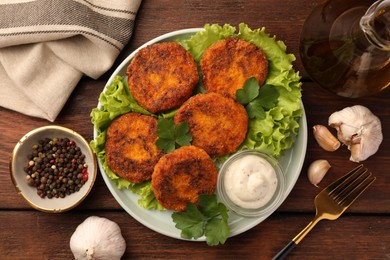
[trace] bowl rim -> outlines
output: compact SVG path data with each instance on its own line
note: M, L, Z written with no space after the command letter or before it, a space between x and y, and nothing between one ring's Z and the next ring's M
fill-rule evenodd
M11 179L17 193L33 208L40 211L48 213L59 213L71 210L80 204L89 194L93 187L96 180L97 174L97 160L96 156L91 147L84 137L75 131L66 127L61 126L57 125L49 125L36 128L30 131L23 136L19 140L13 149L11 153L9 164L9 170ZM88 175L92 177L88 188L83 196L74 203L66 207L59 209L52 209L44 207L37 205L28 198L23 192L19 185L15 175L17 174L14 170L15 162L18 152L21 148L24 142L31 137L38 133L46 131L47 130L53 130L66 133L70 135L74 136L83 143L92 159L93 171Z
M246 217L259 217L263 215L267 215L271 211L277 206L282 198L285 191L285 185L286 179L285 173L279 162L275 157L264 151L253 149L247 149L240 151L233 154L222 164L219 170L217 184L217 194L219 198L226 206L230 210L241 216ZM266 160L272 167L275 171L275 174L278 180L277 187L275 192L271 198L265 205L258 208L253 209L249 209L241 207L237 205L230 199L225 190L223 182L227 171L226 172L227 167L233 163L237 160L248 155L254 155L262 158Z

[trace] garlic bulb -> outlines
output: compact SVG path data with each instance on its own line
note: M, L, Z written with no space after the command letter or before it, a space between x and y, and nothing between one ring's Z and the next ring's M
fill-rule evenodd
M311 164L308 169L308 178L311 184L312 184L317 187L318 187L318 185L324 177L331 167L331 166L327 160L322 160L317 160L311 163Z
M76 260L97 259L108 259L112 260L117 259L121 259L126 249L126 244L121 232L120 227L114 222L105 218L94 216L89 217L77 227L70 240L70 248Z
M328 151L336 151L340 146L341 145L339 141L329 130L326 126L320 125L317 125L313 126L313 133L314 137L319 145L325 150Z
M356 162L362 161L376 153L383 139L380 119L372 113L368 108L360 105L356 105L351 107L347 107L340 111L333 113L329 118L328 122L330 126L336 128L338 135L338 139L343 143L348 146L351 152L350 160Z

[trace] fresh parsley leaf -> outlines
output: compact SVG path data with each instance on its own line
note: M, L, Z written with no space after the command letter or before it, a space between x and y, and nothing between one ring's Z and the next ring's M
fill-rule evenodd
M265 119L266 116L265 111L275 106L279 97L279 92L273 86L269 85L265 85L260 88L257 79L252 77L245 81L243 88L236 91L236 98L238 102L244 105L247 111L249 119Z
M171 151L175 150L175 143L171 141L173 140L160 138L156 141L156 146L164 151L164 153L167 153Z
M222 203L218 203L216 196L212 196L202 195L199 199L198 203L200 207L200 211L209 219L205 226L205 232L206 240L207 244L212 246L220 244L224 244L228 237L229 237L230 231L228 224L228 216L226 207Z
M187 122L182 122L176 126L172 118L158 118L157 132L158 138L156 142L156 146L161 149L166 153L174 150L179 147L189 145L192 140L192 136L189 132L189 127Z
M274 86L269 85L265 85L260 88L259 95L256 99L257 101L261 103L263 108L268 110L276 106L278 98L279 98L279 93Z
M174 121L170 119L160 119L162 118L158 119L158 123L157 134L160 139L174 139L175 127Z
M176 223L175 227L182 230L181 235L184 238L189 239L193 238L196 239L204 235L204 218L202 214L196 206L192 203L188 203L185 212L178 213L178 212L173 213L172 216L173 221Z
M206 236L206 241L208 245L213 246L220 244L224 244L230 234L230 231L228 223L228 217L227 210L224 204L218 202L215 194L211 195L200 195L198 203L199 204L199 208L192 203L187 203L186 211L182 212L174 212L171 217L176 224L175 227L181 230L181 237L188 239L196 239L204 235Z
M220 244L224 244L228 237L229 237L230 231L228 224L226 220L222 218L214 218L210 220L209 221L205 227L205 231L206 241L209 246L214 246Z
M256 78L254 77L250 77L252 78L247 79L242 89L238 89L236 92L236 99L239 103L243 104L247 104L251 102L253 100L259 95L259 91L260 87Z
M216 196L201 195L198 199L198 204L202 213L206 216L206 217L211 218L219 214L220 214L220 210L218 206L218 202Z
M176 128L175 136L176 138L175 142L179 145L181 146L185 146L189 144L192 140L192 136L189 134L189 127L187 122L181 122Z
M246 105L246 109L248 114L248 117L251 119L256 118L261 120L266 118L266 114L260 99L256 99Z
M218 203L218 205L217 205L219 209L220 214L222 219L226 221L227 224L228 221L228 217L229 219L228 212L228 211L226 207L223 203Z

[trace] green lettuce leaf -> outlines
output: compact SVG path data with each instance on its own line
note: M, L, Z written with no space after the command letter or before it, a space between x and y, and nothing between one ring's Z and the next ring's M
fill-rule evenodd
M128 88L127 81L123 75L117 75L110 85L106 86L106 91L102 92L99 98L101 108L95 108L90 112L91 120L98 134L96 138L89 143L99 159L105 172L110 179L114 181L118 189L127 189L139 195L138 204L142 207L149 209L164 210L164 209L157 201L152 190L150 181L140 184L134 184L118 176L111 170L106 161L105 152L106 131L111 122L117 117L128 112L136 112L147 115L156 116L141 107L132 96Z
M101 109L97 108L94 108L91 113L92 122L98 132L103 132L115 118L121 115L131 111L136 112L147 115L153 115L153 114L142 108L135 100L132 96L129 90L127 82L122 75L117 75L115 77L110 85L106 86L106 91L102 92L99 98Z
M264 28L252 30L243 22L239 26L239 30L236 34L236 28L227 24L223 26L215 24L205 25L204 30L197 33L188 39L178 39L179 43L183 45L191 54L198 64L201 59L203 53L209 46L218 41L230 37L236 37L252 43L262 48L269 62L268 75L265 84L271 94L275 89L278 93L276 101L268 102L261 101L261 114L249 120L249 124L247 136L239 150L248 148L261 150L279 157L285 151L292 147L299 130L299 121L302 116L303 111L301 107L301 86L299 73L293 69L292 63L295 59L295 55L286 53L286 47L284 43L267 34ZM100 96L99 101L102 108L94 108L91 112L91 120L98 134L95 140L91 141L91 146L99 158L108 177L114 180L119 189L128 189L135 193L140 195L138 203L142 207L150 209L162 209L155 198L149 181L142 185L136 185L121 178L111 171L105 160L105 139L107 127L117 116L132 111L161 118L172 118L177 110L159 115L152 114L141 107L131 95L124 75L117 75L112 82ZM251 110L260 110L256 100L252 105ZM216 161L222 162L229 157L225 156L221 158L212 158ZM204 88L201 80L197 87L200 91ZM208 229L211 234L214 229Z
M159 204L153 192L150 181L142 183L138 184L136 184L131 186L130 190L140 196L138 202L138 204L142 207L146 209L163 210L165 210L165 208Z
M299 73L294 71L292 63L295 59L295 55L286 53L286 47L284 43L266 33L264 28L252 30L242 22L239 26L239 30L236 34L236 28L226 24L222 27L216 24L205 26L205 31L199 32L189 39L183 41L182 44L191 54L198 63L204 51L212 44L220 40L230 37L236 37L255 44L263 50L267 58L269 64L268 69L268 76L265 83L266 87L275 89L279 94L277 101L278 102L263 104L264 112L250 120L247 136L239 150L248 148L262 150L278 157L285 151L292 147L299 130L299 121L302 116L303 111L301 107L301 85ZM256 100L249 108L251 110L260 110Z
M210 25L206 24L204 28L206 29L195 34L188 40L183 40L179 42L189 51L196 62L200 61L204 51L211 45L216 42L223 39L227 38L233 35L236 29L236 28L226 24L222 27L216 24Z

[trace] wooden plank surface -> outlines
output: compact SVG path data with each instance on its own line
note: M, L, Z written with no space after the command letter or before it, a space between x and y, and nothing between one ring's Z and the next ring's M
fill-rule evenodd
M120 227L127 244L127 249L123 259L265 259L269 259L290 241L312 218L312 214L274 214L267 221L260 224L246 233L230 238L225 244L215 247L209 247L205 243L184 241L164 236L153 231L140 224L128 215L118 211L106 211L70 212L59 215L41 213L34 211L0 211L0 223L8 222L7 228L1 231L0 242L0 248L1 256L10 259L72 259L72 255L69 245L69 240L77 226L89 216L94 215L107 218L116 222ZM297 246L288 259L352 259L387 259L389 252L389 246L390 218L375 215L367 216L347 214L337 221L323 221ZM9 222L10 219L22 220Z
M293 53L297 59L293 66L301 73L303 83L302 100L306 112L308 132L308 147L302 171L295 186L281 207L269 218L249 231L229 239L224 246L210 247L202 242L188 242L167 237L151 230L139 223L123 210L107 188L100 173L91 193L81 205L69 212L58 214L49 214L32 210L17 194L12 184L9 173L9 160L13 147L24 134L37 127L52 124L44 120L29 117L0 107L0 186L0 259L73 259L69 246L69 239L76 227L88 216L95 215L106 217L118 223L121 229L127 244L125 259L269 259L291 239L312 219L315 211L313 201L315 196L320 190L309 183L306 175L309 164L316 159L327 159L333 166L319 186L322 188L358 164L349 161L349 152L345 146L335 152L327 152L321 149L314 140L311 130L314 125L321 124L326 125L330 114L345 107L359 104L369 107L380 119L383 127L384 139L378 152L364 163L378 179L347 212L343 217L336 221L321 222L299 246L294 250L288 259L390 259L390 141L388 137L390 130L390 110L388 103L390 92L386 91L380 95L361 99L349 99L338 97L327 92L311 81L302 66L299 55L299 35L305 19L317 1L284 0L210 1L193 0L179 1L157 0L144 0L137 16L135 29L132 39L119 56L112 68L98 80L87 78L82 79L69 99L57 120L53 123L74 129L89 141L93 139L93 128L89 114L97 104L99 96L109 76L125 57L144 43L162 34L181 29L199 27L207 23L231 24L236 26L243 21L252 28L265 27L269 33L284 41L288 48L288 52Z

